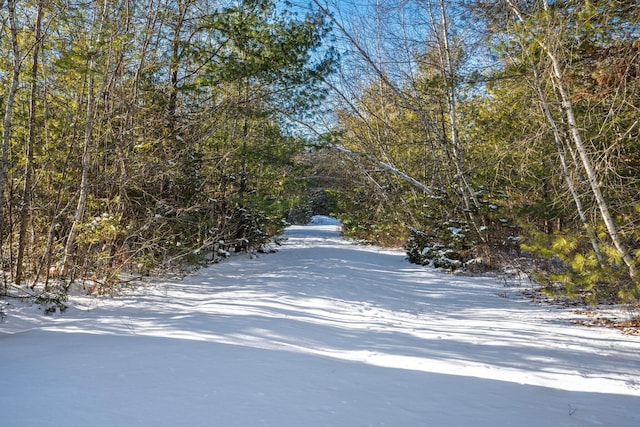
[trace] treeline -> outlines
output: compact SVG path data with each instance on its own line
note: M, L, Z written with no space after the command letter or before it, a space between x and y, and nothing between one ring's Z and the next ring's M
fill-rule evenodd
M406 246L410 261L448 268L492 268L517 263L546 285L549 292L594 300L638 301L640 281L640 6L637 1L457 0L327 2L314 0L306 13L283 1L169 0L0 0L0 110L3 114L0 171L0 257L4 293L13 284L61 285L62 292L82 278L99 292L122 279L123 273L143 274L158 267L216 257L262 245L282 229L284 216L301 221L313 213L334 213L344 221L346 234L377 243ZM312 141L293 136L293 128L317 133ZM340 68L335 67L334 51L340 55ZM320 149L310 152L309 141Z
M261 246L283 228L282 218L301 191L295 159L303 145L287 131L287 126L321 98L320 81L334 61L317 50L328 28L322 15L296 12L269 0L216 1L198 0L34 0L0 0L0 107L3 113L0 176L0 257L4 293L14 284L45 284L45 289L61 285L62 292L79 279L89 279L94 291L105 291L125 273L142 274L159 267Z
M387 1L355 4L340 2L339 10L351 10L346 20L319 1L315 2L334 23L347 65L329 83L336 96L336 127L318 137L318 144L326 148L315 154L319 187L325 186L332 197L333 208L344 220L346 231L357 238L391 244L405 244L411 261L451 268L462 266L482 268L518 263L548 287L547 291L595 301L637 301L640 289L640 7L637 1L594 0L590 1L479 1Z

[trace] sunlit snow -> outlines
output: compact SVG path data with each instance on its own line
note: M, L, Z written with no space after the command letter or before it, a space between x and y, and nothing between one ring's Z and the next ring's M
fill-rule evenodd
M497 278L454 275L407 263L404 253L346 242L338 232L340 224L332 218L316 217L309 226L292 226L285 232L286 243L277 253L258 257L236 256L179 280L152 281L114 298L72 297L68 311L47 317L36 306L10 301L0 331L0 425L7 426L543 426L640 426L640 337L626 336L610 329L580 327L570 322L579 316L569 309L533 303L521 294L521 283Z

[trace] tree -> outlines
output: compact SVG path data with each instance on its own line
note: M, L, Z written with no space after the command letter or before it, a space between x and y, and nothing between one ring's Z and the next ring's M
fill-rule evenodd
M619 153L628 151L634 144L629 132L635 127L626 110L638 101L629 90L637 84L632 57L628 48L638 33L638 16L634 9L617 2L566 2L562 3L505 1L501 3L476 2L476 12L487 20L495 53L503 60L505 65L500 73L495 73L491 88L507 87L518 82L524 83L530 100L510 105L524 112L531 104L543 114L535 117L541 127L536 138L541 150L549 152L552 146L559 164L551 163L552 157L544 160L550 173L545 180L546 189L554 189L556 195L542 206L550 212L557 211L557 224L555 235L530 237L532 244L524 246L541 254L560 256L568 273L548 276L551 282L562 282L576 296L576 290L595 298L617 292L622 299L633 299L637 290L636 265L633 255L636 238L633 230L638 218L632 207L636 198L625 189L637 188L637 177L622 165ZM508 101L503 92L493 92L494 99ZM628 198L625 202L621 197L622 192ZM619 73L612 70L614 62ZM528 117L534 117L531 110Z
M16 259L16 271L14 280L17 285L21 285L23 263L26 246L26 235L29 218L29 210L31 209L32 185L32 179L31 179L34 157L33 152L36 141L37 90L39 65L38 60L42 36L42 30L43 6L42 1L38 1L36 6L37 10L36 15L36 20L34 26L34 38L32 50L32 60L30 82L28 137L26 144L25 155L26 158L24 168L22 199L20 211L20 225L18 241L18 251Z
M16 95L18 91L21 67L22 63L21 58L21 53L18 42L18 25L16 17L16 6L17 0L7 0L7 8L10 36L11 56L12 60L11 69L11 80L6 99L3 127L0 169L0 243L4 243L5 233L7 233L5 221L7 217L5 208L6 192L8 169L8 158L9 146L11 138L12 122Z
M6 54L1 61L5 111L1 173L2 207L10 215L2 215L2 265L11 265L18 282L45 280L44 290L66 292L71 285L85 286L88 292L106 290L124 274L139 274L161 265L215 258L228 250L259 247L283 227L281 220L300 188L294 157L302 150L301 140L288 131L293 123L324 96L318 82L330 71L334 58L318 50L328 27L319 14L296 15L270 1L229 2L222 5L208 1L127 0L108 2L103 0L80 4L72 2L9 2L2 11L8 25L2 27L0 45ZM20 81L28 82L29 91L20 92Z
M558 42L553 44L536 37L536 42L548 57L551 63L552 71L552 81L560 99L562 110L568 125L570 135L574 144L595 199L610 238L628 269L631 280L636 280L638 273L636 265L627 247L623 243L602 191L599 180L583 140L574 110L573 103L564 82L564 71L560 61L560 55L557 51ZM513 1L508 0L509 6L522 24L527 32L531 33L533 30L529 28L520 9ZM549 6L546 0L541 3L545 11L549 11Z
M107 14L107 1L104 0L102 4L98 2L95 3L94 17L97 27L95 35L91 34L88 46L87 59L87 90L86 113L84 128L84 145L82 157L82 169L78 195L78 201L75 212L73 221L67 239L65 247L65 257L63 263L63 274L68 275L72 279L72 273L69 269L75 246L79 226L84 217L89 193L89 176L91 165L91 148L93 137L94 122L95 118L95 77L97 56L101 54L100 50L102 46L102 33Z
M341 152L367 160L371 165L381 167L414 188L405 189L408 199L412 199L417 211L410 215L413 226L446 230L442 234L450 233L448 221L453 220L456 227L462 227L470 241L486 241L488 229L480 212L483 208L465 154L465 143L462 139L459 103L468 87L465 76L465 39L455 30L460 24L452 24L452 8L459 6L436 2L378 2L365 11L376 19L360 21L350 27L348 21L340 21L325 8L319 6L333 21L337 30L351 49L349 59L354 63L347 65L351 73L360 73L354 77L350 75L338 83L328 83L337 93L342 106L338 118L342 128L336 141L343 145L335 147ZM461 19L457 9L455 19ZM392 188L380 184L378 188Z

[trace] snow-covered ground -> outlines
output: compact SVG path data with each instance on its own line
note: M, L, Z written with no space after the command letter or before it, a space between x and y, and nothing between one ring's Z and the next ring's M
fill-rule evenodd
M409 264L402 252L359 246L342 240L335 223L319 217L312 226L292 226L286 231L287 243L278 253L254 258L237 256L180 280L149 283L116 298L73 297L66 312L46 317L35 305L5 304L6 317L0 327L0 425L8 427L47 426L243 426L640 426L640 337L627 336L606 328L590 328L570 324L579 316L571 311L533 303L520 295L518 288L497 279L457 276Z

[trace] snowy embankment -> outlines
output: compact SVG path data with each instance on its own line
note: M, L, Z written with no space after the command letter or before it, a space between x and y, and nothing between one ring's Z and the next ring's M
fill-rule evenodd
M341 239L334 223L318 220L313 226L293 226L286 231L287 243L278 253L253 259L237 256L180 280L149 283L117 298L74 297L65 313L45 317L36 307L10 302L0 332L0 426L279 426L640 426L640 336L624 336L613 330L571 325L578 315L567 310L531 303L514 288L494 279L456 276L409 264L402 253L352 244Z

